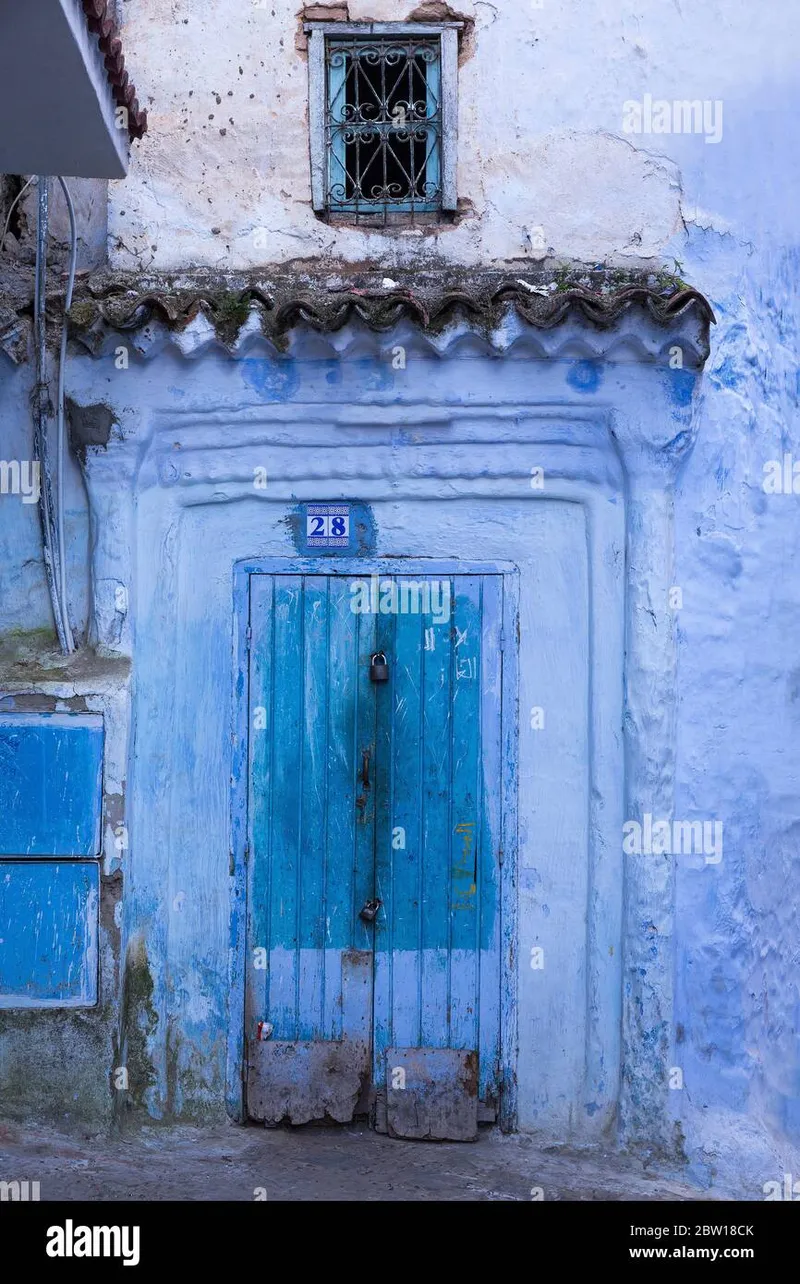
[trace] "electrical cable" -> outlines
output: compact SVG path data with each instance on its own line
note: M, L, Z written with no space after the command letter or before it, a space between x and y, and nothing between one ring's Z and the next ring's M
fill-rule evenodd
M38 175L38 202L34 314L36 372L34 434L34 457L40 468L38 505L42 532L44 564L58 639L63 652L68 653L67 642L55 563L56 541L48 446L48 420L49 414L47 376L46 315L47 243L49 212L48 178L44 175Z
M77 237L75 211L71 195L63 176L58 178L65 198L69 215L71 242L68 281L65 297L61 339L58 379L57 406L57 496L56 507L59 567L59 591L64 628L64 638L67 653L75 652L75 644L69 620L67 589L64 518L65 412L65 378L68 332L68 315L72 304L77 258Z

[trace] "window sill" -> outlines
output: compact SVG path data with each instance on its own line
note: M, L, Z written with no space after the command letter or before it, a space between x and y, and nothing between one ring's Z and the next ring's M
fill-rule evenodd
M364 213L357 213L349 211L323 211L317 211L317 217L331 226L392 231L397 229L420 228L428 231L454 224L456 212L439 210L418 212L406 211L387 211Z

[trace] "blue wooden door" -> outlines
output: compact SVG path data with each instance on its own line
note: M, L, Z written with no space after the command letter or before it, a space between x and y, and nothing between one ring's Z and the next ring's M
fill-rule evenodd
M492 1118L499 1098L500 924L503 579L501 575L366 574L363 578L326 572L318 574L255 574L250 576L248 879L248 942L246 979L247 1109L252 1118L301 1122L324 1117L346 1122L358 1111L371 1109L378 1125L399 1136L475 1136L478 1117ZM372 681L371 660L385 655L389 680Z

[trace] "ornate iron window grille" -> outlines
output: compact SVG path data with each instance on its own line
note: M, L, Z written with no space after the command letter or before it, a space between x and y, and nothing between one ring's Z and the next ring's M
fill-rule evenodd
M331 211L360 215L436 211L442 208L442 145L443 127L441 38L405 36L397 37L358 37L327 39L325 43L326 99L326 207Z

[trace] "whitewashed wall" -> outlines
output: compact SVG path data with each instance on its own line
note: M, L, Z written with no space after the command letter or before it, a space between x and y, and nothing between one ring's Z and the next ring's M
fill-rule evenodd
M736 219L730 196L720 207L718 197L730 182L729 131L737 129L737 116L764 79L789 76L792 49L785 37L786 6L773 0L757 10L743 0L709 0L698 6L675 0L625 0L587 5L583 0L463 0L459 12L475 23L460 68L459 222L442 230L374 232L329 227L310 208L306 62L297 0L154 0L125 0L125 41L150 118L150 134L137 148L128 181L112 184L110 224L112 259L119 267L242 266L323 256L358 262L369 258L413 265L435 257L460 264L550 255L623 263L665 255L680 258L687 223L726 231ZM714 145L697 136L624 134L624 104L648 93L656 99L723 101L723 138ZM406 0L349 0L350 20L404 20L421 10ZM535 249L538 228L543 229L544 249Z

